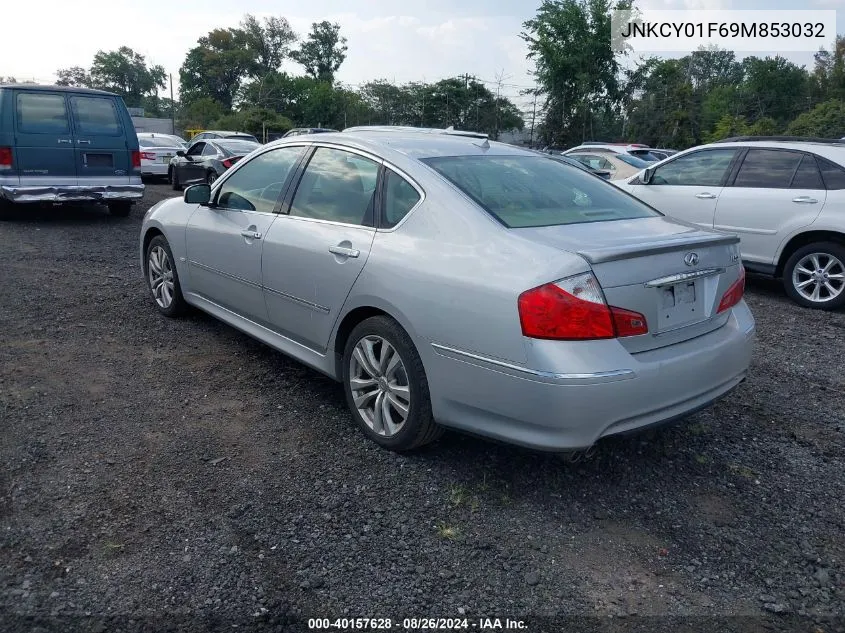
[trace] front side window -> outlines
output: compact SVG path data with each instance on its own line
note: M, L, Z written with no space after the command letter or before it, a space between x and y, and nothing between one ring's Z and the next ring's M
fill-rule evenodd
M661 216L657 212L612 185L588 172L570 167L541 156L459 156L426 158L422 160L471 198L508 228L517 228L562 225Z
M394 172L388 169L385 173L384 190L384 206L381 224L382 228L391 228L397 225L421 199L419 192L406 180Z
M107 97L71 96L70 100L74 117L79 133L83 134L115 136L122 134L122 129L113 98Z
M189 156L199 156L203 153L206 146L206 142L197 142L185 153Z
M374 161L346 151L332 148L320 147L315 152L304 173L291 206L290 215L351 224L372 226L373 222L374 195L380 166Z
M724 180L736 151L735 149L706 149L682 156L657 168L648 185L701 186L721 186Z
M764 149L750 149L746 155L738 172L733 186L737 187L758 188L789 188L793 176L798 168L802 158L802 154L798 152Z
M290 175L304 151L304 147L283 147L263 153L251 159L234 172L221 185L217 200L217 206L239 210L272 213Z
M69 134L68 116L65 97L61 95L47 94L30 92L17 94L16 113L18 131L22 133L45 134Z

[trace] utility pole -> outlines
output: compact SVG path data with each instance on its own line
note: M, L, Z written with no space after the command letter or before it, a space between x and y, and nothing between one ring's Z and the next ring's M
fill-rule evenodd
M537 91L535 88L533 91L534 95L533 106L531 127L529 144L529 148L533 148L533 144L535 124L536 114Z
M504 80L510 78L510 74L506 77L504 74L504 68L501 72L496 74L496 81L497 87L495 107L495 117L494 140L498 140L499 128L499 104L501 88Z
M175 123L175 107L174 94L172 73L169 74L170 84L171 112L171 117L172 129L171 133L175 135L176 134Z

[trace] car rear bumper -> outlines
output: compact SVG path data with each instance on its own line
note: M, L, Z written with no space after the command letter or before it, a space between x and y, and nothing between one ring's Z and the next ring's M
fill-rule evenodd
M110 201L137 200L142 198L146 187L142 184L110 184L108 185L36 185L28 186L0 185L0 197L13 202L25 203L34 202Z
M743 301L733 309L726 324L715 331L671 346L629 356L630 366L611 372L568 374L517 371L501 365L494 366L460 352L436 347L428 373L435 418L446 426L536 449L556 451L585 449L603 437L630 432L682 418L713 403L726 395L746 378L752 352L755 327L750 310Z
M165 163L153 163L145 164L142 160L141 168L140 168L142 176L149 176L153 175L160 176L164 176L168 174L169 164Z

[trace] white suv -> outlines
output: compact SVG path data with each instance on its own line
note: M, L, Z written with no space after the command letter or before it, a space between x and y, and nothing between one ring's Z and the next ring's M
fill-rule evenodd
M702 226L736 234L740 237L743 263L749 271L782 278L787 294L799 304L812 308L835 309L845 305L845 142L784 137L739 137L686 150L644 170L619 186L665 214Z

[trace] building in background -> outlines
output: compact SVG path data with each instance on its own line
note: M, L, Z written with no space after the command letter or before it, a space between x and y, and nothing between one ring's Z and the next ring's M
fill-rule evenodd
M128 108L132 120L137 134L137 132L168 134L175 134L173 122L170 118L153 118L145 116L145 112L143 108Z

